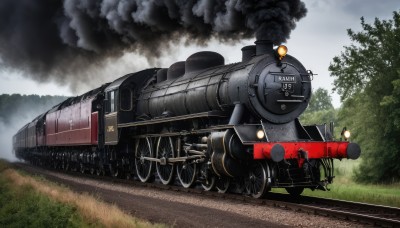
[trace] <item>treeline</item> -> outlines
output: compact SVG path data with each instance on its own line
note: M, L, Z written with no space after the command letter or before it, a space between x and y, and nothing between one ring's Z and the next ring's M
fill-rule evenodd
M393 20L381 20L377 18L372 24L368 24L361 18L362 29L359 33L349 29L348 34L352 42L350 46L344 47L344 51L333 59L329 69L334 80L334 90L338 92L343 103L339 110L323 109L312 112L305 113L303 118L307 120L324 119L335 119L340 125L345 126L352 130L352 140L360 144L362 151L360 165L355 176L357 181L373 183L391 183L400 181L400 51L400 12L393 12Z
M10 125L17 118L22 119L26 119L33 118L48 110L57 104L63 101L69 97L62 96L51 96L47 95L45 96L33 95L29 95L11 94L13 95L5 94L0 94L0 123L3 123L5 125Z
M357 173L357 179L366 182L395 182L400 181L400 51L400 12L393 12L393 20L380 20L376 18L372 24L368 24L361 18L362 31L358 32L348 30L348 34L353 43L344 50L339 56L335 57L329 69L335 80L334 84L336 91L340 94L343 101L344 116L346 117L347 125L352 127L355 132L354 137L362 146L363 153L361 165Z

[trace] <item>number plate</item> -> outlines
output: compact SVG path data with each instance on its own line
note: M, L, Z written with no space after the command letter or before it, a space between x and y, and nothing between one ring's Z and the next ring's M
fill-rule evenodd
M294 83L281 83L281 87L282 91L294 92Z

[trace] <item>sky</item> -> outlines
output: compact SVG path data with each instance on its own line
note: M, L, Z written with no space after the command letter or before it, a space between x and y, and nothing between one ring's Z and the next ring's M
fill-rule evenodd
M393 10L400 10L400 0L304 0L308 11L307 16L299 21L286 44L291 54L301 61L306 68L319 75L314 77L313 85L314 89L321 87L331 91L333 80L329 75L328 68L334 56L338 56L345 46L351 43L347 35L348 27L358 32L361 28L360 19L363 15L368 23L372 23L375 17L382 19L391 19ZM241 48L246 45L251 45L256 40L244 40L234 45L222 44L216 41L209 42L208 46L178 45L174 47L174 51L154 62L148 63L144 57L133 53L127 53L122 57L107 64L88 80L97 77L98 86L103 83L113 80L127 73L150 67L169 67L173 62L184 60L194 52L208 50L217 51L225 57L226 63L238 62L241 58ZM39 82L31 80L28 76L16 69L11 71L0 69L0 94L5 93L35 94L42 95L57 95L76 96L95 87L91 83L79 85L72 89L66 84L58 84L53 81L45 81ZM332 93L334 107L340 107L339 95Z

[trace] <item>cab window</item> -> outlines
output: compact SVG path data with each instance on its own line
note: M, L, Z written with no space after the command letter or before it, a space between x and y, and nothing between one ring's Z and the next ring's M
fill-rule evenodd
M122 111L131 111L132 107L132 92L129 88L125 88L121 90L121 92L120 107Z

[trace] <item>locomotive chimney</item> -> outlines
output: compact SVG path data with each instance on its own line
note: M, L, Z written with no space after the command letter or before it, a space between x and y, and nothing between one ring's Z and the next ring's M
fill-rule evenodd
M261 55L273 52L273 43L269 40L258 40L255 42L256 46L256 56Z
M241 49L242 51L242 62L245 62L249 60L256 55L256 46L254 45L248 45L250 46L246 46Z

